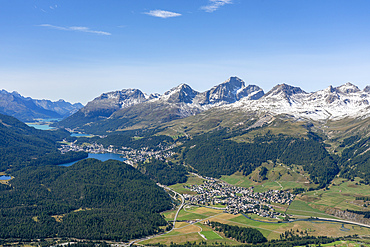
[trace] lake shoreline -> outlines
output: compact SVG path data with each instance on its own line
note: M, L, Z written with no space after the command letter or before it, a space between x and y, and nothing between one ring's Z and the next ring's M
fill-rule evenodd
M83 159L79 159L79 160L67 163L57 165L60 166L68 167L80 161L85 159L92 158L97 159L104 162L110 159L117 160L122 162L126 160L126 158L122 158L121 155L122 154L108 153L88 153L88 157Z

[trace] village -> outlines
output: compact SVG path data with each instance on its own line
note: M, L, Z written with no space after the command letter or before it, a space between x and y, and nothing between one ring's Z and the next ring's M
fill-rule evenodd
M175 154L171 151L169 151L173 146L166 147L158 151L152 151L147 148L142 148L137 150L127 147L121 147L120 149L116 148L112 145L105 147L101 144L94 143L90 144L78 145L74 142L70 143L65 142L59 149L61 153L65 153L71 151L77 151L75 152L81 151L89 153L113 153L122 155L122 157L126 158L126 163L132 165L136 163L142 162L151 158L163 160Z
M253 213L263 217L278 219L278 217L286 217L283 214L276 212L270 203L286 204L289 205L294 199L294 195L289 192L290 191L269 190L265 192L254 192L253 187L247 188L233 186L221 181L209 178L200 185L195 185L184 187L197 193L197 195L193 195L185 194L183 195L187 204L206 206L216 208L216 206L225 205L224 211L231 214L246 213Z
M263 217L267 217L276 219L286 216L275 211L270 203L290 205L295 196L288 191L278 190L269 190L265 192L254 192L253 187L248 188L233 186L216 179L208 177L203 177L204 183L200 185L195 185L184 187L197 193L197 195L183 194L187 204L204 206L216 208L223 208L225 212L232 214L245 213L252 213ZM167 148L157 151L151 151L144 148L137 150L126 147L116 148L114 146L104 147L103 145L95 143L89 144L85 144L81 146L73 142L64 145L59 149L63 153L70 151L82 151L90 153L114 153L122 155L125 159L127 164L133 165L151 158L160 159L164 159L174 154Z

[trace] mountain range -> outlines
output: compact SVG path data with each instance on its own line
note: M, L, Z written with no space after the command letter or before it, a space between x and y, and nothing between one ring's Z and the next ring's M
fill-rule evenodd
M0 90L0 113L12 116L17 118L22 121L32 121L36 119L60 118L64 118L74 113L84 106L80 103L72 104L61 99L61 100L53 102L53 101L42 99L43 100L33 99L29 97L24 97L16 92L8 92L5 90Z
M198 92L184 83L161 94L146 94L138 89L126 89L102 94L74 113L53 125L62 128L44 131L30 127L13 117L0 114L0 170L15 177L9 182L12 187L0 183L0 196L6 199L1 207L0 234L3 238L65 237L87 238L86 231L91 239L125 240L159 232L158 226L167 224L157 212L170 208L170 198L153 181L168 185L186 182L189 172L209 177L235 176L236 185L258 186L288 190L298 193L315 190L319 193L330 190L339 196L349 198L336 192L343 181L353 181L351 189L370 184L370 127L369 108L370 86L362 90L350 83L337 87L330 86L325 89L309 93L300 88L285 84L279 84L266 93L257 85L248 85L238 77L232 77L204 92ZM66 111L72 105L63 101L55 102L25 98L14 92L10 93L3 90L0 97L3 110L22 117L49 116L77 110ZM87 157L85 152L68 152L63 154L57 149L70 142L70 150L80 147L97 147L120 152L145 175L140 174L130 166L112 161L103 162L88 159L67 167L54 166ZM62 127L96 135L85 137L74 137ZM353 202L360 196L369 196L363 193L344 200ZM122 226L127 226L132 232L127 231L122 235ZM311 193L310 201L320 200ZM125 189L117 192L117 186Z
M276 86L265 95L255 102L244 99L229 107L240 107L248 110L261 111L266 111L275 114L289 114L297 118L316 120L337 120L349 117L362 117L362 118L370 116L370 87L368 86L362 90L349 82L338 87L334 87L330 86L326 89L310 93L308 93L297 87L290 86L285 84L281 84Z
M197 92L188 85L182 84L162 94L146 94L138 89L126 89L119 91L104 93L90 102L74 114L58 123L58 127L63 127L93 132L98 129L102 131L112 131L136 128L153 127L178 119L183 119L191 116L195 116L206 111L216 111L222 114L236 110L240 110L249 113L253 112L260 115L266 114L274 116L279 115L288 115L296 119L302 119L312 121L340 120L347 117L362 118L368 117L370 112L370 85L361 90L350 82L338 87L330 86L324 90L308 93L300 88L284 84L279 84L266 93L258 85L246 85L244 81L237 77L230 77L228 80L204 92Z

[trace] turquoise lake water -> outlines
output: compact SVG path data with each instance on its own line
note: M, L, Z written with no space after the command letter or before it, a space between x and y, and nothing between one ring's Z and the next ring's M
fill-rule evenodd
M44 130L50 130L55 128L48 126L50 125L44 124L28 124L28 126L33 127L37 129Z
M95 154L89 153L88 156L88 158L94 158L104 162L110 159L121 161L127 160L124 158L120 157L120 154L109 153L99 154ZM65 166L67 167L72 165L81 160L77 160L79 161L76 161L69 163L58 165L61 166Z
M55 129L54 127L50 127L49 124L27 124L28 126L33 127L40 130L48 130ZM87 134L75 133L71 133L71 136L74 137L89 137L92 135ZM46 120L44 121L39 121L42 122L46 122ZM50 120L52 120L51 118Z
M73 133L70 135L73 137L89 137L92 135L87 134Z

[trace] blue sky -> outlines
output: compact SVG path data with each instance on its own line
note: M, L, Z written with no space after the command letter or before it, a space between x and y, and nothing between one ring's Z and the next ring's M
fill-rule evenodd
M349 81L362 88L370 84L370 1L314 0L116 0L98 1L94 0L0 0L0 82L3 89L10 91L14 90L26 96L56 100L62 98L69 101L86 103L104 92L129 88L138 88L147 93L161 93L181 83L186 83L196 90L204 91L232 76L238 76L248 84L255 84L267 91L277 84L284 82L301 88L308 92L323 89L330 85L337 86Z

